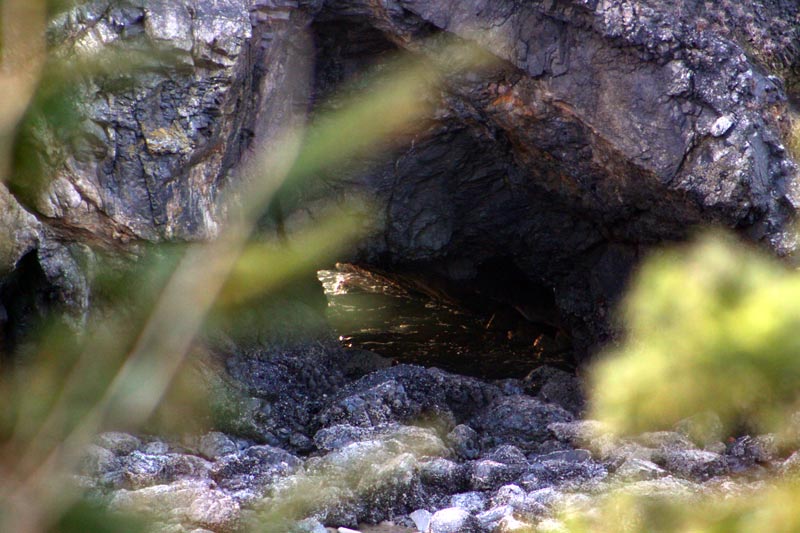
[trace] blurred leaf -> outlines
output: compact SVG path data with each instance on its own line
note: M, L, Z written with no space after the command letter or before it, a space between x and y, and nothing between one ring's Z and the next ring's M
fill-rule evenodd
M144 533L150 530L149 524L141 517L109 511L101 505L85 500L79 500L76 504L69 508L61 517L58 522L48 529L48 533Z
M594 502L594 510L578 509L563 509L561 516L570 533L684 533L749 533L753 532L788 533L800 531L800 513L795 509L800 493L796 484L781 484L758 491L751 488L734 495L714 492L703 495L648 495L634 488L623 488Z
M274 291L295 277L305 274L314 274L320 266L329 262L346 246L352 243L359 236L359 221L342 214L333 214L322 218L303 231L293 234L289 242L255 242L248 244L237 261L220 294L219 304L223 309L243 304L248 300Z
M711 233L691 246L655 254L643 266L624 305L627 338L621 347L608 353L593 371L594 416L606 421L619 432L635 432L667 427L700 411L709 410L718 413L729 431L744 419L760 430L773 431L787 427L788 415L796 409L800 380L800 275L731 238Z

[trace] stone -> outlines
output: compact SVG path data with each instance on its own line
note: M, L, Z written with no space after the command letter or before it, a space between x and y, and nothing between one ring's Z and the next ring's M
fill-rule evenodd
M85 449L79 465L79 471L87 476L100 477L121 468L121 464L114 453L106 448L95 445L90 445Z
M494 531L504 519L513 516L514 508L509 505L502 505L498 506L495 506L477 515L477 520L483 530Z
M727 473L729 470L728 464L723 457L715 453L701 450L691 450L685 450L669 451L662 454L658 462L662 464L665 469L679 476L691 479L707 480L713 477Z
M480 452L480 447L477 432L469 426L464 424L458 424L447 436L447 441L457 455L465 459L473 459L477 458Z
M573 414L578 415L582 412L585 406L585 399L580 381L575 375L550 366L542 366L535 369L527 375L525 379L527 392L545 401L557 404Z
M236 494L249 501L257 499L270 486L277 480L295 473L302 465L302 461L294 455L284 450L268 445L252 446L241 453L229 454L218 458L211 469L210 475L221 488Z
M776 459L779 452L778 439L776 435L772 434L767 434L754 437L747 436L739 437L731 443L728 450L728 454L733 457L748 464L767 464Z
M494 494L491 501L492 505L495 506L509 505L515 509L519 509L523 507L526 499L526 493L521 487L511 484L513 485L505 485L499 488Z
M239 450L233 440L223 433L219 432L211 432L204 435L200 439L198 449L201 455L208 459L213 460L225 455L236 453Z
M467 469L462 465L450 460L442 458L438 458L420 462L420 474L422 482L428 487L432 487L446 494L458 492L466 488L467 484Z
M132 491L122 490L115 493L110 502L110 509L128 512L150 514L191 526L202 527L216 531L233 531L238 523L240 511L239 505L231 498L220 491L210 488L208 484L195 481L180 481L169 485L157 485Z
M414 523L418 531L425 532L427 531L431 519L433 515L432 513L424 509L420 509L408 514Z
M144 445L142 449L143 453L151 455L163 455L169 453L169 445L164 442L160 441L153 441Z
M498 398L482 413L471 420L470 425L483 434L484 448L488 444L510 444L518 447L523 450L536 450L537 446L550 437L549 425L558 422L569 422L573 420L573 415L564 409L554 404L547 404L539 400L526 395L516 395Z
M129 434L120 432L105 432L100 434L94 439L97 444L111 451L116 455L126 455L141 447L142 443L139 438Z
M480 529L477 521L475 517L462 509L458 508L448 508L437 511L431 518L426 533L479 533Z
M559 440L580 446L585 445L592 441L605 436L609 432L608 429L602 422L593 420L577 420L570 422L556 422L548 425L547 429Z
M735 123L733 118L727 115L723 115L716 120L712 125L710 130L710 134L714 137L720 137L724 135L733 127Z
M404 423L425 414L438 414L441 419L453 418L462 421L479 409L488 405L491 400L500 395L499 389L475 379L451 374L435 369L427 369L411 365L399 365L386 369L379 370L362 378L340 390L326 409L321 412L318 419L321 426L344 424L360 427L370 427L383 424Z
M449 506L463 509L468 512L474 514L482 512L485 508L487 504L487 498L482 492L474 491L455 494L450 497Z
M517 466L512 466L490 460L479 460L471 464L469 477L470 485L473 490L491 490L510 482L516 479L522 473L523 469Z
M668 475L668 473L653 462L635 458L628 458L615 471L616 476L626 481L638 481L656 479Z
M297 523L292 531L298 533L327 533L325 526L317 520L313 519L306 519Z

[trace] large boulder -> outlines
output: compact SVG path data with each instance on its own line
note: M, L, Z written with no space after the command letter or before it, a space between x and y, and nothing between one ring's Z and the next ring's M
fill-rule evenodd
M313 0L125 1L91 0L61 15L51 25L50 38L62 58L87 58L100 51L160 50L137 68L137 76L107 71L88 76L78 85L80 124L65 136L40 124L34 144L49 178L40 188L18 180L0 191L0 268L22 270L0 285L0 318L9 332L51 302L66 303L78 325L91 301L85 277L87 247L135 252L137 243L213 239L226 215L223 198L240 177L256 146L268 145L299 110L315 106L340 84L397 49L427 54L426 36L443 32L473 42L500 58L503 64L489 72L454 75L442 90L432 121L409 144L389 154L370 155L357 173L332 171L330 186L282 196L286 223L316 215L313 199L348 198L353 190L371 196L378 208L369 218L370 235L357 246L356 258L391 269L401 265L470 285L498 279L523 280L499 292L519 309L532 308L547 293L550 326L570 332L581 356L614 335L606 319L633 266L652 244L684 238L694 225L711 223L733 228L778 254L792 253L797 170L781 141L786 131L786 86L797 97L797 0L763 0L742 5L726 2L631 0L473 0L455 3L443 0ZM24 296L37 290L48 298Z

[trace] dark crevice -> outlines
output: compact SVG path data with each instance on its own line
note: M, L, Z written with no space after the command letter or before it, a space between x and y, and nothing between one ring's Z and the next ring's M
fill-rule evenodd
M48 281L40 265L37 250L32 250L19 260L14 271L0 282L0 366L4 366L10 362L12 356L29 335L33 334L35 330L41 323L48 311L59 305L59 293Z

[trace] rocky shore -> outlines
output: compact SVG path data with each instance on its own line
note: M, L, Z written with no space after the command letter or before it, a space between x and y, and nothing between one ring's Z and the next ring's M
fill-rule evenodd
M563 371L543 366L525 380L509 379L489 382L429 368L407 365L388 366L375 354L365 366L364 353L313 344L299 351L252 352L248 365L250 406L233 425L259 434L260 438L244 438L218 431L172 439L104 432L86 452L77 481L97 500L115 510L155 514L159 532L239 531L256 524L264 531L324 532L331 531L454 533L472 532L563 531L560 514L567 509L589 511L613 491L691 499L721 491L729 495L758 490L776 476L796 470L800 457L780 450L772 436L729 438L725 443L705 435L698 440L696 428L713 426L713 415L687 420L674 429L618 439L607 434L600 423L582 418L583 401L578 377Z

